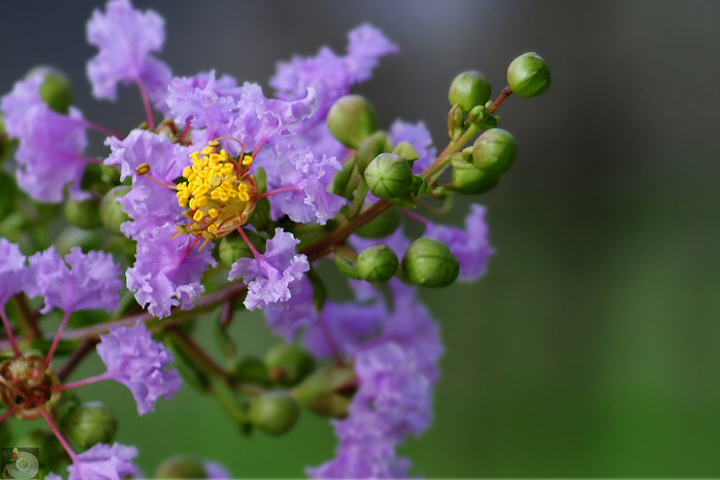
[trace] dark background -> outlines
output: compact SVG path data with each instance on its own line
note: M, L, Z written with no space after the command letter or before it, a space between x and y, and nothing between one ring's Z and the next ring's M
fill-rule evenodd
M455 74L468 69L481 70L494 85L494 96L504 87L506 65L521 52L536 51L550 63L554 84L543 96L529 100L512 96L499 111L503 127L516 135L521 153L497 189L480 199L487 206L492 242L498 249L486 277L477 283L424 293L441 326L447 351L436 397L436 420L431 430L402 450L413 459L417 472L433 477L720 477L720 130L720 1L399 1L327 2L135 1L136 7L154 9L167 19L167 39L162 58L181 76L211 69L266 86L277 62L295 54L314 55L322 44L344 53L346 32L366 20L380 28L401 47L401 54L384 58L372 79L357 90L375 102L385 128L396 118L425 121L440 149L446 142L447 87ZM238 477L299 477L305 465L316 465L332 457L336 442L328 423L305 412L299 427L282 439L240 436L218 407L186 386L172 403L160 402L156 412L139 419L128 390L114 383L79 390L85 400L104 400L122 417L118 441L140 446L139 464L149 473L165 457L182 451L220 460ZM118 104L94 101L83 69L96 50L85 42L85 23L100 1L17 1L0 3L0 92L6 93L26 71L41 63L64 69L77 89L77 104L87 119L126 132L142 120L141 105L135 88L121 88ZM246 351L260 353L273 341L257 315L238 321L237 336ZM469 199L462 198L451 221L461 225ZM75 378L102 371L99 365L90 363ZM97 136L93 153L105 154Z

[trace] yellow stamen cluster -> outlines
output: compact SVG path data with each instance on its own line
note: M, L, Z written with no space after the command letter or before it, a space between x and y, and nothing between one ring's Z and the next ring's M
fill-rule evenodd
M193 165L184 168L183 177L187 180L177 185L177 197L180 206L187 208L186 215L194 221L182 231L210 239L225 235L246 223L256 204L252 199L256 192L255 183L248 173L254 157L245 154L240 164L223 149L218 150L220 142L212 141L199 152L193 152L190 156Z

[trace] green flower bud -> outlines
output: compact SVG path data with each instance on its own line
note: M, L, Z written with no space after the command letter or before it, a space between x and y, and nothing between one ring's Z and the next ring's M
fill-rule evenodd
M458 260L449 248L442 242L426 237L421 237L411 243L403 256L402 267L405 279L412 284L430 288L442 288L451 284L458 278L460 267Z
M352 367L332 365L317 371L302 382L292 393L295 398L300 404L319 415L332 418L346 418L348 414L348 408L357 389L357 376Z
M391 279L397 271L399 264L397 256L391 248L383 244L379 244L368 247L358 255L357 262L357 270L361 278L369 282L385 282Z
M400 156L389 153L382 153L375 158L368 166L364 173L364 177L369 189L375 196L386 199L391 199L405 196L413 183L413 174L410 166L408 162Z
M420 158L419 154L414 146L408 142L402 141L395 146L392 153L393 153L403 158L412 163Z
M485 193L493 188L499 183L501 176L498 174L487 173L476 167L473 163L462 160L457 161L453 159L452 164L453 168L452 173L452 189L460 193L470 195L477 195Z
M273 436L282 435L292 429L297 422L299 415L299 409L296 401L287 394L283 392L266 392L253 399L250 404L249 411L249 417L252 424L265 433Z
M391 152L393 148L392 144L387 138L385 132L377 131L368 137L359 147L356 156L356 164L358 173L363 174L369 163L382 153L387 153Z
M88 402L77 407L71 415L67 423L67 432L74 443L81 449L88 449L98 443L110 444L117 430L117 420L111 411L102 402Z
M545 61L535 52L528 52L513 60L508 68L507 75L508 84L514 93L527 98L536 96L548 89L551 83L551 75L549 67Z
M313 356L301 346L294 344L279 344L272 348L266 353L265 360L265 364L270 372L270 379L279 383L284 386L292 386L297 384L315 370L315 361Z
M466 71L455 77L450 86L448 97L451 105L459 104L464 112L468 112L474 107L478 105L483 105L490 99L491 91L491 85L483 75L476 71Z
M517 155L518 150L514 137L507 131L497 128L493 128L482 133L476 140L473 146L472 154L474 163L477 167L485 172L499 175L510 169Z
M350 148L357 149L365 139L377 130L378 120L376 112L373 106L364 97L357 95L347 95L337 100L330 109L327 116L327 125L330 132L334 137L346 146Z
M84 200L77 200L69 199L65 204L65 215L70 224L85 230L92 230L104 226L100 214L100 200L95 198Z
M69 79L62 73L52 68L46 67L39 67L29 72L28 76L43 75L45 79L40 89L40 96L51 109L57 112L65 115L69 113L69 109L73 102L74 95L72 89Z
M178 455L167 460L158 467L153 478L160 479L208 479L208 474L202 461L195 457L187 455Z
M268 379L269 371L265 363L260 358L249 356L244 357L232 360L228 369L232 376L241 383L260 385L264 385L268 384Z
M402 222L402 216L398 208L393 206L371 221L354 232L356 234L364 238L370 238L374 239L386 237L396 231Z
M249 247L242 237L236 231L221 238L218 251L221 261L228 267L233 265L239 258L249 258L254 256ZM244 230L256 249L263 253L265 248L262 238L253 230Z
M118 186L109 191L101 200L99 208L100 217L103 225L109 232L120 235L121 233L120 226L124 223L131 220L130 216L124 212L123 207L117 200L117 199L125 196L132 188L128 186Z
M41 467L47 466L55 463L63 457L64 449L53 433L47 430L41 429L35 429L24 434L17 442L18 446L30 448L39 448L39 453L38 462Z

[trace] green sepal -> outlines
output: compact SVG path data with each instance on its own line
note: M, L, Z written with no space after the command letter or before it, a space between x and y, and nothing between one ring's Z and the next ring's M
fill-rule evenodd
M258 194L266 193L267 189L267 175L266 170L262 167L258 167L255 172L252 176L255 181Z
M189 383L194 388L201 393L210 393L211 389L211 381L207 373L187 354L179 343L172 336L172 334L164 334L164 343L174 356L175 360L175 365L183 379Z
M462 134L464 130L465 113L462 108L459 104L455 104L450 110L448 114L447 121L448 134L451 140L457 140Z
M405 159L412 164L412 163L420 158L419 154L416 149L413 145L406 141L402 141L396 145L392 152L393 153Z
M353 195L353 191L358 187L358 177L353 175L355 164L355 156L352 156L344 162L341 170L336 173L332 180L328 191L333 194L343 197L349 200Z
M234 420L242 424L250 423L246 403L239 399L235 391L230 387L225 379L215 376L212 379L213 390L218 399L220 405L227 414Z

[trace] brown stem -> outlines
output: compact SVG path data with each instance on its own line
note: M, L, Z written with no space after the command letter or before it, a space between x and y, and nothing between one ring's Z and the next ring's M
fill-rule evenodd
M489 107L487 111L492 114L496 111L499 107L513 92L511 88L508 86L502 90L501 94L491 107Z
M214 374L223 378L227 378L228 376L227 372L215 362L195 340L188 334L188 332L179 325L171 321L170 323L166 324L163 330L170 333L174 338L176 340L182 344L184 349L190 353L193 357L198 360L209 370Z

